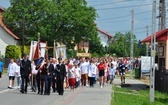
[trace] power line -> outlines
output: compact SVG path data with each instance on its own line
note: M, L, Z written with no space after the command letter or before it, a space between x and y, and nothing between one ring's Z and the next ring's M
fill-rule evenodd
M120 16L111 18L101 19L96 21L101 21L113 19L124 18L129 16L131 15L122 15L124 16ZM147 13L152 11L151 10L149 11L148 11L137 13L134 14L136 15Z
M144 1L145 0L142 0L141 5L138 7L137 7L136 11L138 11L141 7Z
M94 5L91 6L99 6L106 5L119 3L123 2L134 1L132 0L127 0L125 1L121 1L109 3L106 3ZM95 2L96 2L96 1L95 0Z
M98 23L102 22L104 23L117 22L127 22L131 20L124 20L112 21L108 20L110 21L103 22L105 21L101 21ZM148 20L153 18L141 18L143 19L138 19L139 20ZM137 20L137 19L136 19L136 20Z
M132 6L126 6L120 7L108 8L99 8L101 9L97 8L96 10L103 10L116 9L127 8L140 6L142 5L134 5ZM142 6L153 5L151 4L143 4Z
M145 32L144 33L147 31L138 31L136 30L146 29L146 27L139 27L141 28L136 28L134 29L136 34L141 33ZM129 29L127 30L121 30L113 31L109 31L109 33L113 33L122 32L129 32L131 30ZM153 26L148 26L148 28L151 27ZM158 25L157 23L156 26ZM167 21L166 23L168 23Z

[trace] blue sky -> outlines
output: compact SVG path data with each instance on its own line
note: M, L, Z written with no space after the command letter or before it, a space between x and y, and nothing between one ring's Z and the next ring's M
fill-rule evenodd
M146 37L146 27L148 24L149 28L149 36L151 33L152 15L152 1L154 0L85 0L88 2L88 6L93 6L96 10L99 17L97 18L95 22L97 23L98 28L99 28L113 35L115 35L116 32L120 32L124 33L130 31L131 31L131 10L134 9L135 16L134 17L134 33L138 39L142 40L143 39ZM10 4L9 0L0 0L0 6L1 6L6 8L10 6Z

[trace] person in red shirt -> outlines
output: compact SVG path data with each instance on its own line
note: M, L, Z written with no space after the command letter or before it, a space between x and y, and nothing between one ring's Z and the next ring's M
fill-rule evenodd
M99 78L100 82L99 80L100 85L101 89L103 84L103 79L105 74L104 70L105 72L105 64L102 58L100 61L100 64L98 66L99 74Z

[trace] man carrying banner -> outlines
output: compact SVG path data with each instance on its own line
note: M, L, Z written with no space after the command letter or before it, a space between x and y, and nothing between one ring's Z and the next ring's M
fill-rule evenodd
M53 79L54 65L52 64L52 60L49 65L48 62L46 63L48 64L47 71L47 75L45 75L45 91L44 95L50 95L51 85L52 79Z
M37 81L38 93L39 94L41 94L42 95L44 91L43 90L45 82L45 75L47 75L47 71L48 65L46 61L44 62L42 63L44 64L40 64L42 65L38 68L36 68L38 71L36 77ZM43 59L42 56L41 59Z

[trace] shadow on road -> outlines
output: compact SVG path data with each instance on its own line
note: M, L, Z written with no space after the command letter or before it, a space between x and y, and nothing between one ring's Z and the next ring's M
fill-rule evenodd
M132 90L137 90L137 91L141 90L148 89L148 86L145 84L123 84L122 83L121 88L126 88Z

